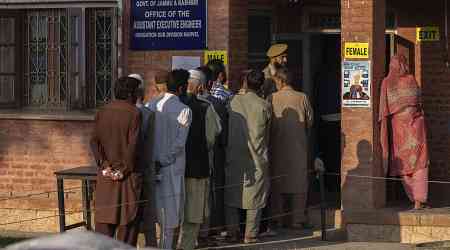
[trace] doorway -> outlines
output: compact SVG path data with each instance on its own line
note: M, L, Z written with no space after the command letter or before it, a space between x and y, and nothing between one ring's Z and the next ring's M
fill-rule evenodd
M279 34L274 36L274 43L286 43L288 46L288 66L291 72L293 72L295 80L294 88L307 94L313 107L315 116L315 125L310 132L309 142L310 148L309 156L310 166L313 166L314 159L319 156L323 159L327 173L336 173L333 175L327 175L325 181L327 202L330 207L340 208L340 172L341 160L340 143L341 133L340 114L340 88L341 42L339 33L299 33L297 34ZM317 180L311 175L310 182L310 189L308 197L310 205L319 203L320 192Z

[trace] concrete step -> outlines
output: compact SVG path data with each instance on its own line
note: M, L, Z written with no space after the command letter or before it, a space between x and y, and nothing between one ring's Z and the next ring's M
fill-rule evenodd
M336 228L341 228L343 224L342 213L343 212L339 209L333 208L327 208L326 211L326 223L327 227ZM317 228L321 228L321 212L320 208L311 208L309 209L308 210L308 214L309 220L312 225Z

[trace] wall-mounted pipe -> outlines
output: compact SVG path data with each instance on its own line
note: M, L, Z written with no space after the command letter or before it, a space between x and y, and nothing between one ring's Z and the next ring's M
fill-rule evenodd
M446 67L449 67L449 48L448 31L448 4L447 0L444 0L444 4L445 20L445 50L446 56L445 61Z

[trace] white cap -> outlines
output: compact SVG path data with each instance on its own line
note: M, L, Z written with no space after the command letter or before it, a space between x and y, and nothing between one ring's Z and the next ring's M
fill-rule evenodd
M198 80L202 85L206 84L206 77L204 73L198 70L192 69L194 70L189 70L190 76L189 78L192 79Z
M128 77L133 78L139 81L140 81L140 85L144 85L144 80L142 76L138 74L131 74L129 75L128 76Z

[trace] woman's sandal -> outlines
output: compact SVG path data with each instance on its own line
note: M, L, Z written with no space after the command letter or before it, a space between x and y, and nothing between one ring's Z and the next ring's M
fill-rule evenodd
M419 211L427 209L431 209L432 207L426 204L420 204L422 205L418 208L413 207L413 209L411 210L418 211Z

